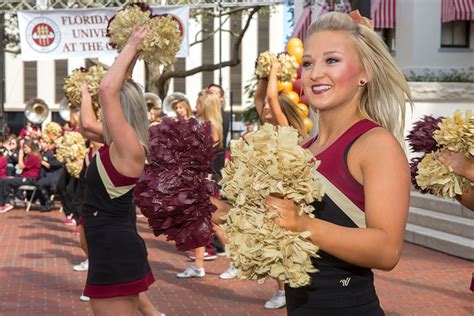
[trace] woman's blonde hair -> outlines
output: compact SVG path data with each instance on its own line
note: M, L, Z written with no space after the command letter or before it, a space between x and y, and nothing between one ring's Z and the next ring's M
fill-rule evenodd
M406 100L413 106L413 101L411 95L410 89L403 74L399 69L380 36L367 26L356 23L349 15L337 12L331 12L322 16L312 23L307 32L307 38L314 33L322 31L337 31L346 32L351 35L355 47L359 55L362 65L368 76L368 81L362 95L359 106L359 111L364 117L373 121L385 128L389 131L398 139L401 144L404 144L403 132L404 132Z
M148 132L149 124L147 114L147 108L141 87L138 84L131 80L127 80L123 82L120 94L120 101L121 109L127 121L135 131L140 143L145 147L146 151L148 151ZM105 143L109 146L112 141L106 120L102 119L103 129L103 135Z
M223 135L221 105L219 98L217 94L211 91L205 89L201 91L198 95L198 101L202 104L203 110L202 119L205 121L210 121L212 126L217 132L219 136L219 145L222 146L223 144Z
M182 98L175 100L172 104L172 110L176 112L178 104L182 103L183 104L185 109L186 109L187 114L187 118L190 118L193 114L192 109L190 105L189 100L186 98Z
M281 109L288 121L289 126L291 126L296 129L299 133L301 137L306 138L307 134L305 126L299 110L298 109L296 104L292 101L287 96L282 93L280 93L278 97L278 101L280 105Z

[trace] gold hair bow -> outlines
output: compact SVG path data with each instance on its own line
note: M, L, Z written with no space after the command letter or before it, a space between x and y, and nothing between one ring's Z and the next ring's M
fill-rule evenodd
M373 21L365 17L361 16L359 10L354 10L350 12L349 15L355 23L363 25L373 30L374 29L374 25Z

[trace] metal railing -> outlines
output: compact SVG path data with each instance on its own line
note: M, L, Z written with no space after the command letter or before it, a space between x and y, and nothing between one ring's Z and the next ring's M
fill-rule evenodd
M122 0L21 0L17 1L13 0L5 0L0 3L0 12L14 12L20 10L43 10L66 9L89 8L98 8L119 7L127 3L138 1ZM154 5L166 6L187 5L198 8L214 7L219 2L222 7L244 6L253 6L257 5L264 6L279 4L287 2L283 0L266 0L262 1L250 0L223 0L219 1L203 0L143 0L139 1Z

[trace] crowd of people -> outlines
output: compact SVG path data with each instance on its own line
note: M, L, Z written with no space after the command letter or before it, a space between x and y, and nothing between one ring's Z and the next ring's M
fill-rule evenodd
M384 315L374 285L372 269L390 270L396 266L400 257L409 205L410 179L406 156L402 148L405 105L405 99L411 100L410 91L403 76L378 35L361 20L342 13L327 13L309 27L302 64L302 85L312 109L317 115L317 135L309 139L301 117L292 101L277 91L278 62L273 64L268 78L259 80L254 101L261 123L294 127L305 141L302 146L309 149L321 163L317 171L325 181L326 194L321 202L315 202L315 218L299 214L298 206L291 200L268 196L266 205L280 214L275 220L281 227L295 232L310 231L310 241L320 246L319 257L311 260L318 272L311 273L311 285L300 288L292 288L277 280L275 295L264 306L271 309L287 306L288 315ZM161 315L145 293L155 280L147 258L146 244L136 230L137 211L133 199L133 189L147 162L148 148L148 127L159 124L166 114L158 107L147 108L141 87L132 80L131 75L140 46L147 34L146 28L134 28L126 45L106 74L99 86L100 116L93 109L87 83L83 83L81 110L70 124L86 138L90 146L79 178L72 178L54 155L54 145L43 142L39 128L29 126L20 136L9 135L0 154L0 213L9 212L14 206L12 200L22 184L38 186L39 211L51 211L54 206L54 196L58 196L68 221L77 223L81 242L87 260L74 267L75 271L88 271L85 288L80 300L90 301L95 315L134 314L139 310L143 315ZM210 124L216 157L213 163L213 180L219 181L226 159L226 148L230 117L224 110L225 99L223 87L213 84L199 93L194 114L187 97L174 99L171 105L178 119L187 120L194 116ZM226 236L218 226L231 206L215 195L209 199L218 208L213 217L215 235L207 244L188 253L193 262L186 270L177 274L179 278L206 277L204 262L225 253ZM467 175L472 175L472 162L447 155L442 160ZM231 265L219 276L223 279L236 278L237 270ZM463 198L465 206L472 202Z

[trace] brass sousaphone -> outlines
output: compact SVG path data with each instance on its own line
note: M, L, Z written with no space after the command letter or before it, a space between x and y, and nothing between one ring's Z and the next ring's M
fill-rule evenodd
M59 115L64 121L69 122L70 118L71 111L70 104L66 97L65 97L60 101L59 106Z
M174 92L165 97L163 101L163 107L162 109L165 114L170 117L176 117L176 115L175 108L173 108L177 102L184 100L188 100L187 99L186 95L180 92Z
M147 106L147 110L149 111L153 108L161 108L162 104L161 100L157 94L149 92L145 92L143 96L145 100Z
M28 100L26 104L25 112L25 116L28 121L34 124L40 124L48 117L49 113L49 108L45 101L43 99L37 98L33 98L29 100Z

